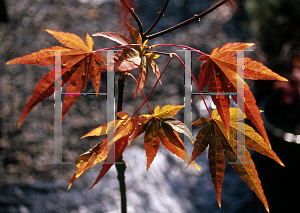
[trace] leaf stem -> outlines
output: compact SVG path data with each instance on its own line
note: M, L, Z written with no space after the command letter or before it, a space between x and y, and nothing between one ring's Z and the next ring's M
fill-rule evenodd
M121 2L133 17L137 23L138 25L140 34L143 35L143 30L144 32L143 27L142 22L141 22L136 13L135 13L133 8L129 6L127 2L125 1L127 0L120 0Z
M138 82L135 78L131 73L127 73L127 75L131 76L136 83L137 85L138 83ZM147 100L146 102L151 113L153 116L153 113L149 104ZM144 90L141 90L142 94L143 95L145 100L146 100L146 97L143 91Z
M198 89L198 87L199 87L197 82L192 73L182 60L177 54L172 54L175 55L178 60L182 63L189 72L192 77L192 78L195 83ZM204 97L202 93L200 91L200 95L202 99L209 114L212 119L212 115L208 107Z
M121 207L122 213L127 213L126 191L125 176L124 174L126 169L126 165L125 158L124 160L122 153L121 155L115 164L118 175L118 179L120 187L121 203ZM123 101L124 89L126 77L126 72L120 72L120 76L118 80L118 95L117 112L122 111Z
M169 47L170 46L179 47L185 49L191 50L198 53L202 55L209 56L211 56L207 54L202 52L203 51L198 50L188 46L183 45L169 44L156 44L158 45L154 45L150 46L151 49L157 47L161 47L165 46Z
M115 49L118 48L129 47L133 46L131 47L137 46L148 47L150 46L139 44L129 44L125 45L121 45L112 47L104 48L97 50L92 51L95 52L99 52L109 50Z
M159 13L158 11L158 16L154 22L149 28L143 35L143 37L146 37L152 29L156 26L160 19L164 16L164 12L169 2L169 0L166 0L166 1L161 11Z
M184 26L196 20L198 20L216 9L228 1L229 0L223 0L219 2L212 7L202 13L198 15L196 15L192 18L189 19L174 26L159 32L146 37L146 39L148 39L149 40L165 34L175 30Z
M146 51L146 53L152 53L164 55L168 55L169 57L170 53L169 53L157 51Z
M134 117L134 116L138 111L145 103L149 99L155 88L162 76L166 69L172 58L172 54L170 54L170 57L165 67L160 76L153 87L151 91L146 99L137 109L133 114L132 117Z
M202 99L209 114L212 119L212 115L208 107L204 97L201 91L200 94L200 95Z
M174 56L183 64L190 74L198 89L198 87L199 87L197 82L189 68L188 68L182 60L177 54L173 53Z

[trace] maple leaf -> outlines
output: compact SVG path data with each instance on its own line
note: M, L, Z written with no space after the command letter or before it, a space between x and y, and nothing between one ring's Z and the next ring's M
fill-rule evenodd
M148 66L156 76L159 80L160 74L157 64L153 61L160 56L150 52L145 51L149 48L145 46L134 46L130 48L124 48L120 50L115 54L113 59L115 71L128 71L140 67L139 72L138 84L135 93L135 99L138 94L143 88L147 82L148 78ZM125 22L129 32L131 39L130 39L125 36L118 33L112 32L106 32L96 33L92 36L101 36L109 39L123 45L135 44L146 45L148 44L148 39L143 43L141 34L134 28Z
M75 163L78 168L71 179L69 186L69 190L73 183L79 176L92 167L108 158L108 156L114 156L113 162L107 162L103 164L99 174L90 189L99 182L106 173L111 167L118 159L132 140L142 133L138 127L139 123L147 122L149 115L143 115L133 118L129 117L127 113L122 111L117 113L117 117L121 118L103 125L96 128L82 137L83 138L94 136L100 136L108 133L108 137L78 157ZM111 161L112 159L108 160Z
M61 70L62 80L62 86L68 82L66 89L66 93L79 93L85 90L89 75L92 80L96 93L99 92L101 73L104 68L101 64L105 64L104 60L101 54L92 51L94 43L91 37L87 32L86 37L86 43L79 37L75 34L50 30L45 30L52 35L61 43L67 47L55 46L35 52L9 61L5 64L16 64L18 63L23 64L40 65L47 66L55 64L55 50L61 50L61 58L62 66ZM44 75L34 89L34 93L29 99L24 108L17 127L20 127L28 113L39 103L53 94L55 89L54 84L55 68L52 68L51 71ZM81 95L66 95L64 98L62 113L62 120L67 112L80 96Z
M144 140L145 147L147 159L147 171L149 170L150 166L154 159L158 151L160 143L161 142L163 146L167 149L172 153L176 155L184 161L189 162L190 158L187 153L185 149L184 144L179 136L177 132L185 134L193 142L193 138L191 133L185 124L176 119L171 117L177 113L183 106L179 105L171 106L173 105L166 105L160 109L158 105L154 111L154 115L150 119L148 123L143 125L148 125L145 133ZM199 170L199 167L193 163L193 166Z
M242 123L244 127L238 124L237 118L241 118L238 114L243 114L241 110L236 108L229 108L230 116L229 124L230 128L230 137L227 136L224 123L217 110L214 110L211 119L203 117L192 124L203 128L197 134L191 159L193 161L209 146L208 156L211 175L215 190L219 207L221 207L221 192L225 169L225 155L229 162L235 162L231 164L236 172L249 187L258 197L264 205L267 211L269 211L268 203L264 194L258 174L249 152L245 147L256 151L273 159L281 165L284 166L283 164L276 154L258 133L251 127ZM245 152L244 156L237 154L237 144L243 148ZM239 141L237 141L237 132L245 138L245 144L243 144ZM246 114L242 117L246 118Z
M237 66L237 58L233 56L237 54L237 50L243 50L253 45L248 43L229 43L220 48L215 48L212 52L210 56L201 56L197 59L205 61L201 66L198 78L198 91L201 92L207 84L208 86L208 92L216 92L220 94L224 92L237 92L237 94L232 96L233 100L237 103L237 97L238 94L244 101L245 111L248 118L254 125L261 134L267 143L269 144L269 140L261 118L259 109L256 104L256 101L246 82L240 82L242 81L241 77L237 76L237 69L243 68ZM246 57L244 60L244 78L256 80L275 80L286 81L288 80L273 72L261 63ZM223 121L224 121L226 132L229 133L229 128L230 114L229 112L230 100L228 95L212 95L212 99L218 110ZM243 85L244 83L244 90L237 90L238 81ZM245 95L243 94L245 89Z

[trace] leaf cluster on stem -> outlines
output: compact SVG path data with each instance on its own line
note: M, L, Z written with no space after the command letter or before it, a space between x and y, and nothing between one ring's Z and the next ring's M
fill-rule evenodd
M100 36L118 43L118 46L93 50L94 42L91 36L87 32L85 42L75 34L50 30L46 30L65 46L55 46L11 60L5 64L25 64L49 66L55 64L55 51L61 51L61 68L62 86L66 84L66 93L70 94L64 98L62 114L62 119L79 97L78 93L84 92L89 76L98 95L102 72L119 72L118 87L117 120L110 121L96 128L82 137L107 135L107 138L100 142L77 158L75 162L78 168L71 179L69 188L80 175L100 162L105 162L91 188L100 181L115 162L118 173L121 197L121 208L123 213L127 212L125 177L126 163L122 155L127 146L137 137L144 132L144 142L147 160L146 170L148 171L158 151L160 143L169 151L197 169L200 167L193 161L209 146L208 154L210 170L217 197L218 204L221 208L221 193L226 159L232 162L236 159L240 163L231 165L238 174L258 196L264 205L266 210L269 211L268 203L265 196L256 170L247 147L271 158L283 166L284 165L272 149L255 99L244 79L261 80L271 80L288 81L266 67L261 63L246 57L242 59L242 64L237 62L237 51L242 51L254 44L240 43L239 42L225 44L221 48L217 47L209 54L188 46L173 44L160 44L148 45L149 40L180 28L207 15L230 0L222 0L207 10L183 22L159 32L149 35L163 16L169 2L166 0L162 9L153 23L145 32L142 23L132 7L124 0L120 0L135 20L138 26L138 30L126 23L130 38L115 32L102 32L96 33L92 36ZM172 117L185 106L179 105L167 105L162 107L156 106L153 112L148 101L158 83L162 83L161 79L163 75L167 75L167 67L175 56L190 74L209 114L210 118L203 117L192 124L201 127L194 142L191 132L184 123ZM19 121L18 127L20 127L29 112L37 105L53 94L55 89L55 68L52 68L40 81L36 86L33 93L24 108ZM170 47L172 46L190 50L200 55L198 60L202 62L197 80L181 58L175 53L156 51L157 47ZM123 105L125 81L129 75L137 85L134 96L135 99L140 92L143 96L144 100L130 117L123 109ZM147 82L149 71L152 71L157 79L147 97L143 90ZM203 95L202 91L206 86L217 108L211 113ZM183 142L178 133L183 134L189 138L193 144L193 152L191 158L187 153ZM155 61L159 56L169 56L168 60L161 73ZM117 49L113 57L105 60L102 55L104 51ZM151 114L136 115L139 110L146 103ZM233 100L243 111L238 108L230 108L230 97L226 94L231 94ZM258 132L240 120L250 119ZM244 144L237 140L237 132L245 138ZM137 80L130 71L139 69L139 75ZM114 163L106 161L109 155L113 155ZM239 76L238 70L243 70L243 76ZM108 69L113 63L113 70ZM242 104L237 100L243 100Z

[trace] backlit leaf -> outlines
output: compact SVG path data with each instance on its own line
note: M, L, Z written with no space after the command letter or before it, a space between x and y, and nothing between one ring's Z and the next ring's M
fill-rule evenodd
M221 197L222 185L224 177L225 167L225 161L226 163L225 155L223 151L223 147L222 143L220 143L214 140L211 140L209 146L209 153L208 151L209 157L209 165L212 181L214 185L215 190L219 207L221 207ZM217 131L213 131L212 136L213 137L215 137L214 134L218 134Z
M74 34L65 32L61 32L50 30L47 29L46 31L53 36L61 43L65 46L71 48L79 50L83 50L88 52L90 51L89 47L85 43L80 37Z
M5 64L36 64L46 66L53 65L55 62L55 50L61 50L61 60L62 66L61 70L62 80L62 86L67 83L66 93L79 93L85 90L89 76L91 77L96 93L99 92L101 73L103 69L100 64L105 64L104 60L101 54L93 52L93 41L89 34L86 34L86 44L81 38L74 34L49 30L45 30L52 35L66 47L54 46L48 49L44 49L9 61ZM29 99L24 108L17 127L20 127L26 116L36 105L54 93L54 72L55 68L53 68L45 75L36 86L33 94ZM64 99L62 114L63 119L67 112L80 96L78 95L66 95Z
M164 122L171 126L176 132L183 134L189 138L192 142L193 144L194 142L192 134L185 124L178 120L174 118L170 117L165 119L164 118Z
M82 138L93 136L100 136L106 134L108 134L107 138L89 150L78 157L75 163L78 169L74 174L71 180L69 185L69 189L75 180L84 172L99 163L106 159L107 161L103 164L99 174L93 184L90 188L97 184L106 173L111 167L118 159L127 147L135 138L146 130L149 124L150 118L153 116L149 115L141 115L137 117L132 118L125 112L121 111L116 114L120 119L114 120L116 121L111 121L106 124L100 126L83 136Z
M159 55L151 52L147 52L148 48L148 42L146 39L143 43L142 37L138 31L126 22L126 24L131 40L123 35L117 33L111 32L102 32L94 34L94 36L99 36L104 37L123 45L135 44L135 46L127 47L117 51L112 59L108 59L109 63L114 63L114 71L129 71L135 69L139 67L139 73L138 84L135 93L134 98L136 98L138 94L143 88L147 82L148 76L148 66L159 80L160 74L157 64L153 60L159 57ZM161 83L161 80L158 81Z
M134 98L136 98L136 97L140 90L141 91L147 82L148 78L148 68L146 60L146 57L142 57L141 59L141 63L140 66L138 82L136 91L135 92Z
M255 132L253 128L243 123L237 121L239 117L245 118L245 115L242 115L240 110L236 108L230 108L230 122L229 120L230 131L229 138L225 129L225 125L217 110L214 110L212 114L213 118L209 119L204 117L192 124L194 125L203 127L198 133L195 141L191 159L190 162L194 161L209 145L209 151L208 155L211 174L212 179L215 189L219 206L221 207L221 192L225 169L225 155L229 162L233 162L231 165L244 182L246 182L250 189L253 190L263 203L267 211L269 210L268 204L265 196L254 164L246 147L252 149L273 159L281 165L284 166L284 165L262 136ZM237 140L237 132L246 138L244 144ZM237 154L237 144L245 152Z
M155 114L154 115L158 117L170 117L175 115L180 109L184 107L183 105L166 105L162 107L159 111L157 110L154 111Z
M142 37L139 32L135 31L137 30L131 26L126 22L125 23L129 32L132 43L137 44L143 44L142 39ZM137 46L138 50L142 50L140 49L142 48L138 47Z
M154 110L154 115L150 118L145 135L144 140L147 159L147 172L159 148L160 140L162 145L172 153L176 155L183 160L190 163L190 158L185 149L184 144L178 134L179 133L185 134L193 143L193 139L192 135L190 131L183 123L178 120L174 118L170 117L176 114L183 106L181 105L167 105L160 108L158 105ZM199 167L194 163L192 165L199 170Z
M146 153L147 159L147 171L148 171L152 162L158 151L160 143L160 139L158 134L159 128L157 124L152 122L148 127L145 134L144 141Z
M114 32L99 32L101 33L96 33L92 35L95 36L100 36L106 38L107 38L120 44L123 45L131 44L131 40L129 39L125 36L121 34Z
M254 44L246 43L229 43L220 48L215 48L212 52L210 56L202 56L197 60L205 60L201 67L198 78L199 92L208 84L208 92L218 93L220 95L212 95L212 99L218 110L225 125L226 133L229 134L229 124L230 120L229 105L230 101L228 95L221 95L225 92L235 92L239 93L236 95L232 95L233 100L237 103L237 96L238 94L242 100L245 100L245 112L248 118L254 125L261 134L266 142L269 144L269 140L265 130L261 116L252 93L245 82L240 82L242 79L237 74L237 70L243 67L238 66L237 59L234 55L238 55L239 51L244 50L248 47L252 46ZM273 72L262 64L246 57L244 60L244 78L258 80L256 79L267 80L276 80L287 81L286 79ZM245 85L244 89L237 91L237 84L238 80L242 85ZM245 91L245 95L241 94Z
M134 49L130 48L125 48L116 52L114 56L114 67L115 71L129 71L135 69L139 67L141 63L141 59L139 53L139 52Z

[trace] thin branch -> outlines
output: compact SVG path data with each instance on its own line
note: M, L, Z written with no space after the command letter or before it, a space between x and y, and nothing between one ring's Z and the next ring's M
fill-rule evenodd
M125 172L127 165L126 167L126 162L122 154L121 155L115 164L118 175L118 179L120 187L121 201L121 212L123 213L127 213L127 209L126 192L125 176Z
M198 53L202 55L209 56L211 56L207 54L202 52L202 51L192 48L188 46L183 45L167 44L156 44L158 45L154 45L150 46L150 49L152 49L156 47L170 46L179 47L185 49L191 50Z
M159 21L164 15L164 12L169 2L169 0L166 0L166 1L161 11L159 13L158 11L158 16L154 22L149 28L143 35L144 36L148 35L150 31L154 28Z
M125 1L127 0L120 0L121 2L126 8L133 17L137 23L139 28L140 34L143 35L143 30L144 32L143 27L142 22L141 22L136 13L135 13L133 8L129 6L127 2Z
M118 175L118 179L120 187L121 201L121 207L122 213L127 213L126 191L125 177L126 163L122 155L121 155L115 164ZM124 89L126 77L126 73L124 72L120 72L120 76L118 82L118 95L117 112L122 111L123 99Z
M189 19L174 26L167 29L151 35L145 38L149 40L154 38L165 34L175 30L184 26L194 21L198 20L204 16L208 14L222 5L228 1L229 0L223 0L221 1L212 7L202 13L198 15L196 15L192 18Z

